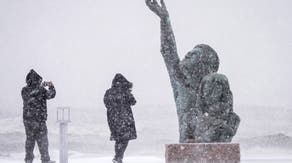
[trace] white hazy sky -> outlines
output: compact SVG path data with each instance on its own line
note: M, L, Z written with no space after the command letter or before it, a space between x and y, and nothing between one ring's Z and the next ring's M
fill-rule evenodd
M54 106L60 105L73 106L92 106L101 105L105 90L110 87L112 78L116 72L121 72L134 83L134 93L140 105L147 104L174 104L169 80L164 63L160 54L160 38L159 19L145 7L145 0L4 0L0 0L0 91L0 108L17 110L22 107L20 92L25 83L25 76L32 67L46 79L54 82L57 90L57 97L52 102ZM292 0L206 0L202 1L194 0L165 0L168 6L181 58L197 44L202 43L210 44L218 53L221 61L219 72L227 75L230 81L236 105L280 106L288 107L292 106L292 79L291 75L292 65Z

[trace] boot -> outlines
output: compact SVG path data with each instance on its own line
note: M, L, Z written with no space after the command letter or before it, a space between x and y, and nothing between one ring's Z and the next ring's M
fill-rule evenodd
M51 161L42 161L42 163L56 163L56 161L55 161L49 160Z
M122 160L123 159L115 158L111 161L114 163L123 163Z

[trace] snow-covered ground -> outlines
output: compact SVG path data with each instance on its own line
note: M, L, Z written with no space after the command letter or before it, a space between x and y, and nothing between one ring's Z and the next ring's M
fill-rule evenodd
M248 151L241 151L241 163L292 163L292 151L283 150L279 149L270 149L254 148ZM110 155L101 156L98 154L88 154L69 151L69 163L111 163L112 159ZM130 155L129 156L127 152L124 161L126 163L165 163L164 155ZM8 155L0 155L0 163L18 163L23 161L24 153L23 152L19 153L15 153ZM58 161L58 152L59 151L55 150L51 152L51 159ZM35 153L35 158L34 163L40 163L40 156L36 148Z
M244 112L239 112L242 119L241 125L235 138L234 142L240 143L242 163L292 163L292 132L291 121L288 121L292 111L289 110L284 113L281 111L266 113L276 115L274 116L268 115L269 119L261 114L261 109L253 108L255 114L250 115ZM178 132L177 119L175 109L167 106L146 106L143 108L133 109L138 133L138 139L130 142L129 146L126 152L125 163L164 163L164 144L176 143L178 138ZM72 108L72 121L69 125L69 163L111 163L114 144L109 139L109 133L104 108ZM0 163L16 163L23 162L24 154L24 144L25 138L21 115L13 116L5 116L3 114L0 118ZM54 160L58 160L58 125L55 118L55 110L50 110L48 124L51 155ZM35 149L36 158L34 163L40 163L39 158L39 152Z
M261 156L265 158L261 158L260 157L254 158L244 159L240 162L245 163L291 163L292 161L292 157L290 156L286 156L286 158L277 158L279 159L271 158L266 158L265 156ZM137 157L128 157L124 159L124 162L127 163L163 163L165 162L164 158L155 157L135 156ZM111 163L112 158L110 157L81 157L79 158L75 158L69 159L69 163ZM18 163L22 161L18 159L10 159L0 158L0 162L3 163ZM34 163L42 163L38 160L35 160Z
M69 159L69 163L112 163L112 158L108 157L103 157L97 158L91 157L89 158L79 158ZM164 161L164 160L159 158L153 157L128 157L130 158L125 158L124 162L127 163L163 163ZM18 163L21 161L19 160L13 159L7 160L9 159L0 159L0 162L3 163ZM38 160L37 160L33 162L36 163L42 163Z

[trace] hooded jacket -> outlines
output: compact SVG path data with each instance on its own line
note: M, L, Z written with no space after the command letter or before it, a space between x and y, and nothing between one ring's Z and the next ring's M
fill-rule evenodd
M26 79L27 86L23 87L23 88L21 92L23 101L23 120L26 122L32 122L30 121L37 122L46 122L47 118L47 100L55 97L56 93L54 86L49 86L48 91L45 87L41 86L42 78L38 73L33 70L32 70L27 74Z
M136 139L137 137L134 118L132 113L131 106L135 105L136 101L134 97L131 92L132 84L132 83L127 80L122 74L117 74L113 80L112 83L112 87L108 90L106 92L104 98L104 103L107 109L107 115L108 123L111 133L111 140L117 140L115 141L124 140L129 140Z

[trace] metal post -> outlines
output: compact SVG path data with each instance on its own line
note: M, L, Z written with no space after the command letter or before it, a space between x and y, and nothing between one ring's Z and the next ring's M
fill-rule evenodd
M57 122L58 122L60 127L59 134L59 144L59 162L62 163L68 163L68 133L67 135L68 129L68 124L70 121L70 108L68 107L60 107L58 108L57 109ZM67 113L67 118L66 116Z

